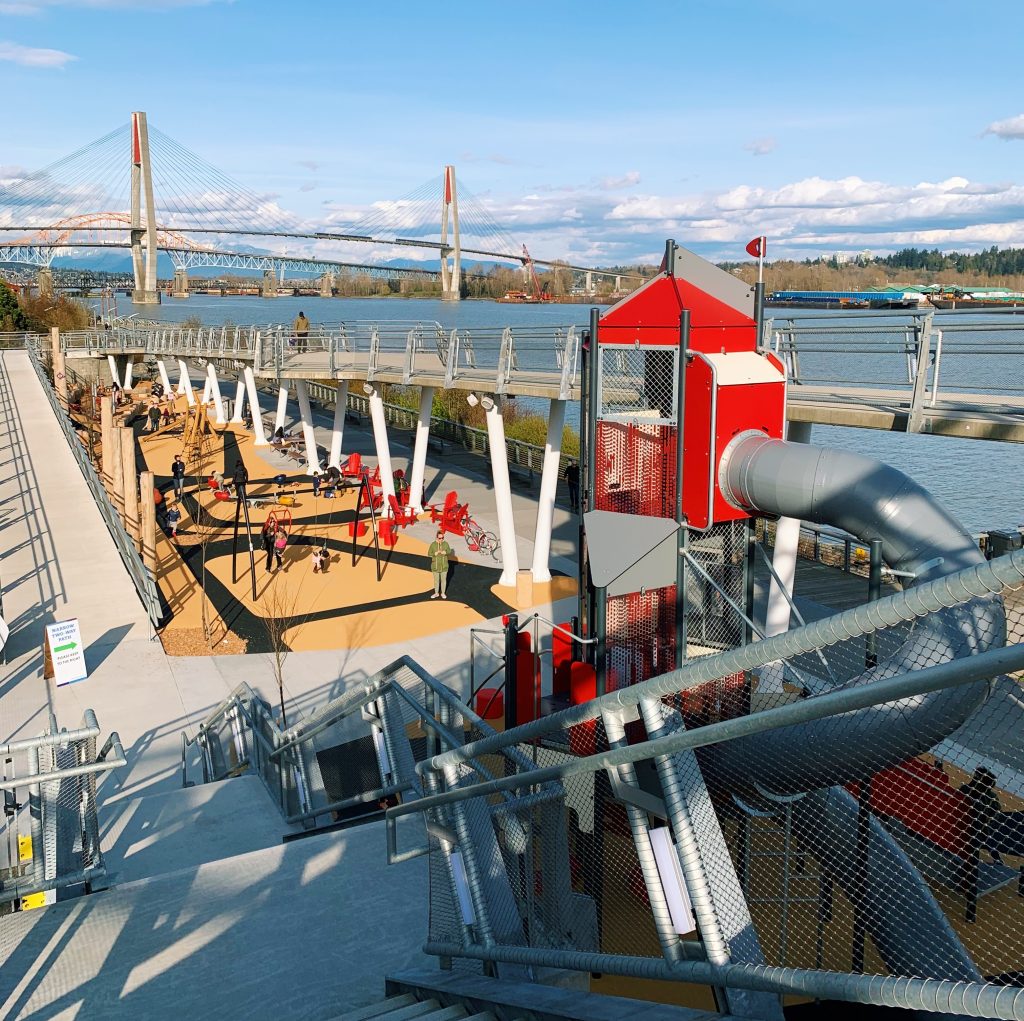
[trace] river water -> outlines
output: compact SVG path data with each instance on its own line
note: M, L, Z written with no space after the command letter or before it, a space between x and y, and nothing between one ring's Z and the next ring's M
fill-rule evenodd
M1012 528L1024 523L1024 449L1017 444L817 425L813 427L812 443L852 451L889 463L912 477L938 497L972 534L994 528ZM251 296L194 295L187 299L166 299L161 306L134 306L126 299L121 299L118 310L123 316L136 311L140 317L176 323L195 316L205 325L291 323L301 309L314 324L358 320L380 322L390 320L437 321L448 329L534 325L585 325L590 318L587 305L549 305L529 306L482 301L445 302L433 299L280 297L267 299ZM1005 376L1017 379L1024 363L1024 351L1017 357L985 356L984 373L994 379ZM579 407L570 406L566 420L575 427L579 420ZM786 310L777 316L800 318L813 314L800 310ZM869 379L854 366L852 379ZM972 313L972 321L985 321L984 314ZM546 402L536 402L541 413Z

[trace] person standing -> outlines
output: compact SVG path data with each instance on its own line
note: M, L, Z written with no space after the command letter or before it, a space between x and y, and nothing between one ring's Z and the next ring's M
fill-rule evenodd
M314 471L312 478L312 491L314 498L320 497L321 479L319 471Z
M268 518L263 527L261 533L261 543L266 556L266 564L265 571L270 572L273 566L274 548L274 544L276 536L276 530L272 520Z
M447 599L446 590L449 567L449 558L452 553L452 549L445 539L443 530L438 530L434 541L427 550L431 563L431 570L433 577L433 593L430 599Z
M309 320L305 317L304 312L300 311L293 325L293 331L295 339L296 350L303 353L306 351L308 335L310 324Z
M235 463L232 479L232 484L236 497L241 500L246 500L246 489L248 481L248 472L242 460L238 458Z
M176 498L180 501L183 496L186 466L181 453L177 453L172 464L172 480Z
M148 420L146 428L148 432L156 432L160 425L160 410L158 404L155 402L150 405L147 415Z
M170 532L170 536L173 540L177 538L177 528L181 520L181 513L177 506L172 506L167 512L166 516L167 526Z
M275 569L282 567L284 553L287 546L288 539L288 535L283 526L278 526L274 539L273 548L275 560Z
M570 460L566 468L565 477L568 489L571 513L578 513L580 505L580 495L579 491L580 473L578 462Z

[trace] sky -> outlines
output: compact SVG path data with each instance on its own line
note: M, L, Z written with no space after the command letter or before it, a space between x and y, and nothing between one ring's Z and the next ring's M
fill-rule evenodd
M5 98L0 150L0 188L126 123L131 110L146 110L150 124L243 186L246 195L318 229L392 212L398 232L402 206L394 204L454 164L466 197L537 257L597 266L659 261L667 237L715 260L744 259L743 245L757 234L768 236L768 259L925 247L962 250L1024 245L1024 76L1019 5L996 0L972 9L960 3L684 2L605 1L502 5L480 2L361 4L232 0L0 0L0 94ZM395 251L376 248L363 259L392 259Z

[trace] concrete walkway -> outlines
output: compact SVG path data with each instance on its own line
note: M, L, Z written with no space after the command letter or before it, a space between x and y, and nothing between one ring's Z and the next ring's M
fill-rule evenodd
M182 731L192 735L203 718L244 679L273 704L279 700L274 672L267 655L169 658L153 635L144 611L25 352L8 351L0 363L0 459L6 469L0 476L0 580L3 584L4 616L11 628L6 664L0 667L0 740L41 733L52 710L61 726L75 727L87 707L95 710L104 734L119 731L130 765L105 778L100 788L100 803L179 789ZM309 711L406 653L458 691L468 691L469 631L460 629L411 641L397 638L393 645L289 654L284 667L285 695L290 710ZM85 682L58 688L42 679L42 648L45 624L73 617L80 621L90 675ZM486 528L494 512L488 481L451 473L442 463L432 463L427 483L436 491L451 486L471 500ZM372 435L349 424L345 448L373 454ZM517 516L527 523L536 517L529 494L517 495ZM560 621L573 613L574 600L563 600L562 605L540 608ZM561 527L575 536L575 519L560 509ZM197 776L195 751L189 754L190 778ZM556 563L564 570L575 571L566 556ZM521 561L528 566L530 548L523 543ZM571 554L574 540L562 539L564 553ZM396 467L404 464L396 442Z

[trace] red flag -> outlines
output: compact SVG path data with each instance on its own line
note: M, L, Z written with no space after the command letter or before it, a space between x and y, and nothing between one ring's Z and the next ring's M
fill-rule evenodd
M750 241L745 247L746 252L753 257L759 259L764 257L766 250L767 237L761 236Z

